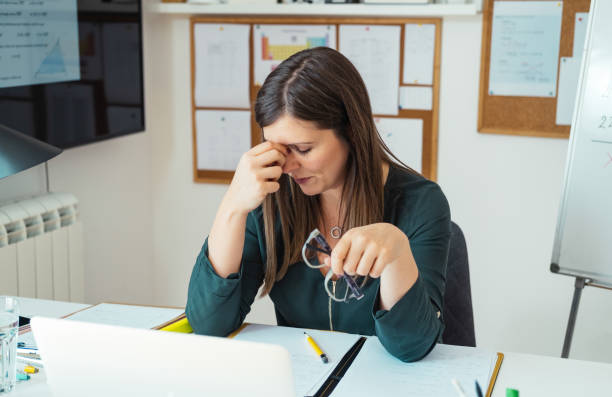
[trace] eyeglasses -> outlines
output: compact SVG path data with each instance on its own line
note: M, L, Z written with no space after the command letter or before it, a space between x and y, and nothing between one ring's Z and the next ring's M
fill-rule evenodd
M325 289L330 298L338 302L347 302L353 299L358 300L362 299L364 295L361 289L365 283L365 277L360 287L358 286L354 278L345 273L341 275L336 283L331 280L334 274L331 268L325 276L324 285ZM331 248L323 236L318 229L314 229L307 239L302 249L302 257L307 266L314 269L318 269L327 265L320 263L318 259L319 252L331 257ZM330 290L330 283L332 286Z

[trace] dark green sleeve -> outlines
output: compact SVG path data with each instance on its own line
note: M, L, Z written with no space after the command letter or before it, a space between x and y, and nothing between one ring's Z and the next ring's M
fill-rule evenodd
M254 211L247 216L244 247L239 273L230 274L227 278L220 277L215 271L208 257L208 237L206 240L198 257L192 272L188 290L188 297L185 311L190 324L195 333L216 336L225 336L240 326L248 313L259 288L263 281L263 262L260 255L258 233L258 225Z
M396 225L407 234L412 252L419 271L418 279L408 292L389 310L377 310L379 298L375 299L374 314L376 334L381 342L390 353L402 361L408 362L420 360L432 350L440 338L444 328L442 320L437 313L442 312L446 269L450 237L450 212L447 200L438 186L432 183L418 199L414 206L407 206L401 211Z

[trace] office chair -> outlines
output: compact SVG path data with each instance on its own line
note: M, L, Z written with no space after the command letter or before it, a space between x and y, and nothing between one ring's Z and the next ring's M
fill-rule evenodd
M445 329L442 336L442 340L444 344L458 345L476 347L475 337L473 313L471 294L467 248L465 238L462 231L458 225L451 221L451 234L449 252L446 276L446 288L444 298L444 304L443 315L445 323Z

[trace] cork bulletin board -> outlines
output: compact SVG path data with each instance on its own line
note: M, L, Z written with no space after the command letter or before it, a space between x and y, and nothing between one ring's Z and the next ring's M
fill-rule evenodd
M491 56L492 28L494 0L484 0L480 86L478 128L479 132L486 133L561 138L569 138L570 125L560 125L556 123L557 102L559 90L560 61L558 62L557 77L557 95L549 97L506 96L490 95L489 84L489 79ZM575 18L577 13L589 12L590 0L565 0L557 3L562 3L562 14L559 56L559 61L563 57L575 57L581 54L573 54ZM508 0L512 1L525 1L523 0Z
M234 170L226 170L200 169L198 163L196 112L200 110L232 110L251 111L250 131L251 147L261 142L262 134L254 119L253 111L253 105L260 87L255 81L254 62L254 26L259 25L334 25L336 34L335 38L339 38L340 26L349 25L371 25L396 26L400 28L400 69L397 78L399 82L399 87L431 87L431 109L399 109L396 115L382 115L374 114L374 118L385 118L418 119L422 120L422 136L421 173L427 178L435 181L437 177L438 115L440 68L441 18L374 18L330 17L251 17L233 16L205 17L197 16L191 18L191 68L192 92L193 148L193 165L194 181L198 183L229 183L233 176ZM198 106L196 102L196 86L195 27L199 24L234 24L247 25L250 29L248 46L250 50L249 69L249 95L250 107L230 108L219 106ZM402 78L404 67L404 37L405 25L433 25L435 29L434 42L432 82L427 84L419 84L405 83ZM336 50L340 41L336 40Z

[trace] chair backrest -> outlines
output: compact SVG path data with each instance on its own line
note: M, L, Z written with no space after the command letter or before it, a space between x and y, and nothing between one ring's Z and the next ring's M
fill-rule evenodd
M472 303L471 294L468 257L466 241L462 231L458 225L451 221L451 235L446 277L446 288L444 298L444 306L443 313L445 324L445 329L441 340L446 344L468 346L476 346Z

